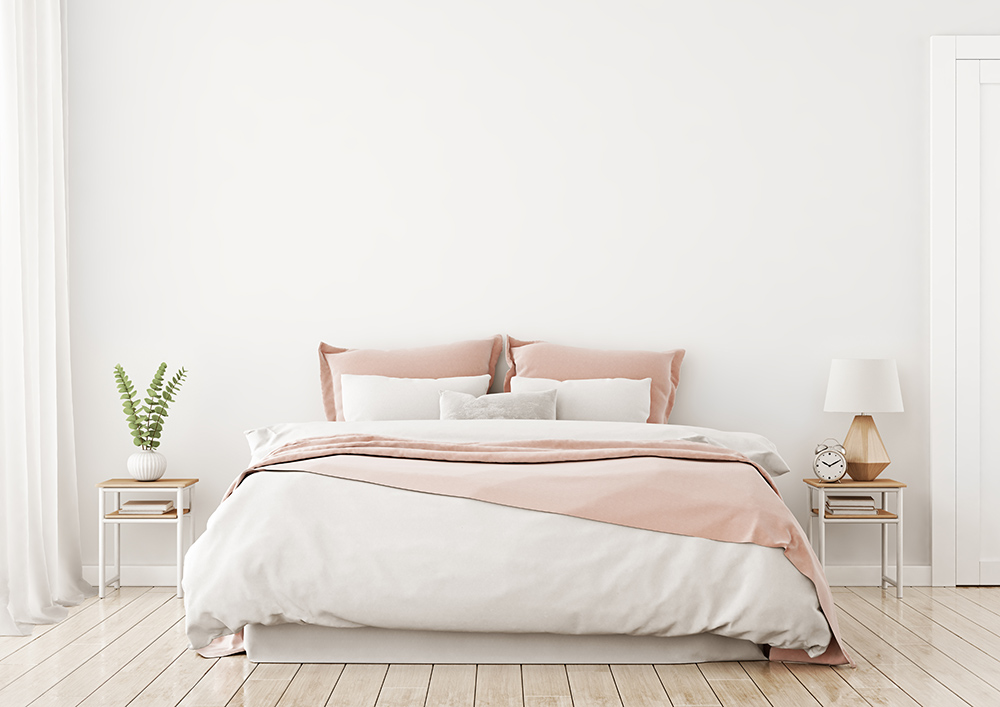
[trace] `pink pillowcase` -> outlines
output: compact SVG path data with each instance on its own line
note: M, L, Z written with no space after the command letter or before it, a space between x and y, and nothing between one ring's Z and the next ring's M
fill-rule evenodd
M502 348L502 336L498 335L490 339L465 341L452 344L409 349L388 350L350 349L334 347L322 342L319 347L321 388L326 418L331 421L344 420L340 375L344 374L375 375L400 378L447 378L489 374L491 386L494 379L496 365Z
M685 352L682 348L664 352L600 350L563 346L537 341L520 341L508 336L505 359L510 367L505 380L504 391L510 391L510 379L516 375L532 378L547 378L561 381L568 380L607 378L651 379L649 423L667 423L673 406L680 368Z

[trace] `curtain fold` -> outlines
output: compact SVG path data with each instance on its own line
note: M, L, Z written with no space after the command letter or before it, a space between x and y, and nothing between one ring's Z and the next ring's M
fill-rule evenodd
M69 357L69 321L66 236L65 40L62 25L63 10L59 0L0 0L0 636L29 633L32 624L57 622L67 614L64 606L79 602L93 590L82 578L77 487Z

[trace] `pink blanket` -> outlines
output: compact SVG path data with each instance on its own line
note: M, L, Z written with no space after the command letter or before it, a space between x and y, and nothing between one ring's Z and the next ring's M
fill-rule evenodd
M853 663L841 647L833 599L817 557L766 472L736 452L694 442L537 440L496 443L439 443L361 435L342 435L302 440L281 447L239 477L228 490L227 497L246 476L257 471L304 471L414 491L465 498L660 532L780 548L793 565L815 585L820 605L831 627L833 638L825 653L813 659L801 650L771 649L770 659L831 664ZM391 457L399 460L376 469L360 469L330 462L330 457L342 455ZM634 458L628 465L587 464L591 461Z

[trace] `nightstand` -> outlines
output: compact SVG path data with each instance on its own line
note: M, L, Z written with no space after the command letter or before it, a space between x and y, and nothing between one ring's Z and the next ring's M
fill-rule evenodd
M907 485L892 479L878 478L872 481L854 481L846 478L836 482L824 482L814 478L802 479L807 485L810 515L807 531L810 543L813 543L813 524L818 520L818 558L825 572L826 526L846 524L877 524L881 526L881 586L884 590L890 584L895 585L897 598L903 598L903 491ZM826 512L826 495L831 492L842 495L867 496L880 495L880 499L876 499L877 515L832 515ZM894 579L887 577L888 545L888 525L895 525L896 557L896 574ZM895 513L889 512L886 497L890 495L895 495ZM819 513L818 509L824 509L823 514Z
M120 588L121 584L120 541L121 525L126 524L143 524L147 523L174 524L176 528L177 597L183 597L182 582L183 560L183 532L185 524L188 529L189 546L194 542L193 495L194 486L200 479L163 479L142 482L132 479L111 479L97 484L99 495L99 547L98 592L100 598L104 598L107 585L114 584ZM156 493L161 497L173 495L174 509L164 514L151 515L135 514L124 514L120 513L122 492L135 493ZM109 524L113 526L113 576L106 579L106 528ZM109 512L106 507L106 495L111 492L113 509Z

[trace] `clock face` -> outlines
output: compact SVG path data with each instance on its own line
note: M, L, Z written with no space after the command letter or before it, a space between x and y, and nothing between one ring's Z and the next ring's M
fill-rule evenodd
M814 469L817 476L826 481L835 481L841 479L846 472L847 467L845 458L841 454L831 451L825 451L815 457L814 464Z

